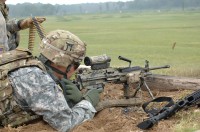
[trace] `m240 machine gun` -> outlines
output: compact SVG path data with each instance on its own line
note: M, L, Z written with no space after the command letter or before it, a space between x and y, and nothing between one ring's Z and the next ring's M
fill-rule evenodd
M91 68L87 69L79 69L78 73L77 73L75 82L81 91L81 89L97 89L102 90L107 83L123 84L124 88L124 97L128 99L128 98L135 97L137 93L141 88L144 85L151 97L154 98L154 97L151 91L145 81L145 77L152 74L149 71L154 70L167 68L171 67L168 65L150 68L149 65L149 61L145 60L145 67L135 66L131 67L131 60L128 59L121 56L118 57L118 59L129 63L129 67L120 67L118 68L110 67L111 58L104 54L104 55L89 57L85 57L84 62L86 66L91 66ZM135 94L130 95L129 92L129 84L133 84L135 83L139 84L138 85L134 93Z

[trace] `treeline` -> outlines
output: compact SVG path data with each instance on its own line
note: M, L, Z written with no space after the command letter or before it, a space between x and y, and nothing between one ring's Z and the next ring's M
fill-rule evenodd
M41 16L56 15L79 14L92 13L96 13L117 12L128 12L133 11L154 10L158 11L163 10L188 10L188 9L192 10L200 8L200 0L132 0L134 1L120 2L116 2L96 3L76 4L72 5L55 5L47 4L35 3L37 4L26 3L14 5L9 5L10 9L10 16L21 17L29 16L33 15L34 16L38 16L43 15Z

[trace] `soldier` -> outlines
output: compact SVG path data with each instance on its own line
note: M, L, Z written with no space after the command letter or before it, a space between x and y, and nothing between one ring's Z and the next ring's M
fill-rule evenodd
M19 20L14 19L10 20L9 21L8 15L9 9L7 5L5 3L6 0L0 0L0 8L1 12L3 15L5 19L6 23L7 34L8 40L8 46L6 47L6 51L8 50L12 50L16 48L19 44L20 37L19 35L19 31L27 28L30 28L32 24L32 19L30 18ZM42 17L38 17L37 20L41 23L46 20L46 19Z
M75 85L71 81L67 80L72 74L82 60L85 55L86 48L86 44L81 41L78 37L67 31L61 30L57 30L49 33L42 41L40 45L41 52L40 55L39 60L34 59L28 52L17 50L13 50L5 53L0 56L0 59L6 56L11 55L8 59L4 58L0 65L0 70L1 74L0 79L0 105L1 109L0 113L1 123L4 126L10 125L11 126L17 126L35 119L39 116L50 125L57 130L63 132L69 131L71 129L75 126L86 120L93 118L96 111L94 107L96 106L99 101L99 92L95 89L90 90L83 95Z

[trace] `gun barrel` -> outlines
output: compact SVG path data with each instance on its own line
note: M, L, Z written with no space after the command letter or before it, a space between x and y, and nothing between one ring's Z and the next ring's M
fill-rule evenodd
M153 67L146 70L155 70L159 69L170 68L170 66L169 65L165 65L163 66Z

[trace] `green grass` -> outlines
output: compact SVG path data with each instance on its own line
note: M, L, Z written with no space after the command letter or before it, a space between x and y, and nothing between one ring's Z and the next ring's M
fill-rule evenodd
M126 57L132 60L132 66L137 65L143 66L145 60L150 60L150 66L158 66L167 64L171 65L171 69L159 70L153 73L159 73L180 76L200 77L200 71L199 67L200 63L200 36L199 38L200 30L200 13L196 12L179 12L157 13L149 13L132 13L110 14L98 14L76 15L63 16L47 17L47 21L43 25L47 33L48 32L57 29L61 29L68 30L80 37L84 41L87 43L87 56L106 54L112 58L111 66L128 66L128 64L117 59L119 55ZM28 31L22 31L21 36L21 47L27 47L28 37ZM38 36L34 52L37 56L38 52L38 45L39 41ZM172 46L176 42L175 50L172 50Z
M199 118L200 116L200 111L197 109L193 110L192 110L188 112L186 111L178 113L177 114L179 115L176 115L181 117L181 118L179 122L178 121L176 125L175 125L173 130L175 131L173 132L194 132L198 130L200 130L199 122L200 122Z

